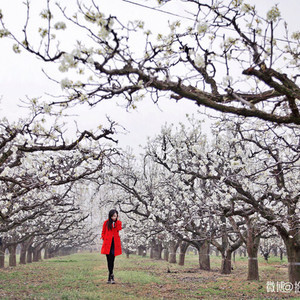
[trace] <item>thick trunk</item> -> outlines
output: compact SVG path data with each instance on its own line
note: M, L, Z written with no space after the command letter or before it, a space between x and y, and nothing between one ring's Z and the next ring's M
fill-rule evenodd
M16 251L17 245L12 245L8 247L9 251L9 266L12 267L16 266Z
M210 254L209 256L210 250L210 245L208 241L204 241L201 246L200 246L198 250L199 252L199 265L201 270L210 270Z
M184 242L182 242L180 246L180 247L179 263L178 264L183 266L184 264L186 252L188 248L189 244L190 243Z
M159 244L156 240L153 240L151 244L151 249L150 258L157 259L161 259L161 250Z
M168 261L169 259L169 251L167 247L164 251L164 260Z
M168 259L169 263L176 263L176 253L174 252L170 252L169 255L169 261Z
M150 247L150 258L153 259L153 247Z
M176 257L176 253L172 252L169 254L169 263L176 263L177 262Z
M39 261L38 260L38 249L35 248L33 251L33 257L32 261L35 262Z
M248 275L247 280L259 280L259 279L258 258L257 260L259 246L260 240L260 236L255 236L255 231L248 230L247 241L248 264Z
M257 253L255 258L255 254L251 254L253 255L250 257L248 257L248 275L247 280L259 280L259 273L258 264Z
M42 248L38 249L37 255L37 259L40 260L42 259L42 254L41 256L42 250Z
M293 239L287 239L289 240L285 240L285 243L287 252L288 264L288 268L289 282L293 284L295 288L296 283L300 283L300 246L298 246L296 241L293 241Z
M163 246L161 242L159 242L157 246L157 259L162 259L162 256Z
M29 246L27 252L27 263L32 263L32 251L33 251L32 247Z
M26 257L27 247L25 243L23 243L21 244L20 259L20 264L26 264Z
M176 263L176 252L179 245L179 244L175 242L177 241L170 241L169 244L169 263Z
M222 254L222 259L221 270L221 274L231 274L232 267L231 262L232 251L228 250L223 253Z
M42 248L39 246L37 246L37 247L33 249L33 257L32 261L35 262L39 261L40 259L41 261L41 256Z
M183 252L180 252L179 256L179 260L178 264L182 266L184 266L185 258L185 254L187 253Z

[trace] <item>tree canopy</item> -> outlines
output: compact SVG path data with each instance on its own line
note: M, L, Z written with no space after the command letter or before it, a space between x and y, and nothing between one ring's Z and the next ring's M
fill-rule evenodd
M5 26L5 13L1 12L1 36L14 40L13 50L17 53L25 50L48 62L58 62L60 72L69 72L67 77L57 80L68 95L63 99L55 99L50 105L56 104L71 106L77 103L86 103L93 106L105 99L120 97L125 98L129 106L135 107L140 99L149 94L155 103L162 97L168 97L177 101L184 99L192 101L197 105L211 108L215 110L247 117L256 117L270 122L300 124L299 107L300 90L298 85L299 55L299 32L289 32L288 23L281 19L280 9L275 5L263 17L254 6L242 0L212 1L187 0L183 1L157 1L166 11L169 4L181 5L189 14L190 23L179 20L169 24L169 28L155 35L149 29L144 27L143 20L130 20L127 24L123 24L118 16L104 15L99 4L93 1L77 2L77 8L48 0L44 9L40 13L41 27L31 23L32 15L36 14L33 3L26 1L27 17L22 32L15 32ZM74 38L70 38L75 29L77 34ZM69 42L64 44L64 38Z

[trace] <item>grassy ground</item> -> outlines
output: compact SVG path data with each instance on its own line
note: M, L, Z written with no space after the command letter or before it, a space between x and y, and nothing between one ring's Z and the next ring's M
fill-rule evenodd
M268 264L259 258L260 281L247 281L247 258L237 258L235 263L233 272L229 275L222 275L218 272L221 261L220 257L212 257L211 262L212 272L203 271L198 269L198 256L191 254L187 255L185 266L181 266L163 261L152 260L148 257L140 257L132 254L128 259L124 254L116 257L114 270L116 285L106 284L107 274L106 256L96 253L79 253L68 256L58 257L26 265L19 265L14 268L7 268L0 270L0 299L114 299L228 299L281 299L285 298L300 299L300 293L291 292L289 293L267 292L267 281L275 282L288 281L286 259L282 262L276 257L270 259Z

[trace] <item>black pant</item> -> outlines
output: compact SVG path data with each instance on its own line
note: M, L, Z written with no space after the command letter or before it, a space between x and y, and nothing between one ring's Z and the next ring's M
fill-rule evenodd
M109 274L113 274L114 262L115 258L114 251L114 239L113 237L112 242L110 252L109 254L106 254L107 259L107 263L109 272Z

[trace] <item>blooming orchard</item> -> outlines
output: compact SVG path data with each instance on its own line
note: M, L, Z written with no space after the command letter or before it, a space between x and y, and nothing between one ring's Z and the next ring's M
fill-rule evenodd
M63 115L78 105L97 106L102 100L123 99L128 107L135 108L142 99L149 97L157 104L163 98L178 101L192 101L198 106L210 108L218 112L213 130L213 139L203 136L199 122L192 119L190 129L182 126L176 130L166 127L148 143L141 162L128 154L112 157L116 151L110 147L99 148L94 142L102 138L111 139L112 129L102 130L100 135L85 130L71 143L67 143L60 127L55 125L46 130L37 122L22 126L23 130L12 129L4 122L2 128L0 178L3 189L0 214L2 231L18 228L18 221L11 219L15 214L17 220L22 220L23 202L31 208L30 198L39 199L40 203L49 198L49 189L54 188L63 203L70 195L62 197L75 181L89 179L95 184L113 186L115 190L109 198L125 212L129 228L138 233L142 225L141 243L148 240L159 254L164 246L169 248L172 260L179 245L183 257L186 245L191 244L199 250L200 267L209 269L209 247L213 244L223 255L222 272L230 272L231 252L246 243L249 259L249 279L258 279L257 254L260 238L275 228L284 241L289 262L289 279L291 283L300 281L299 190L299 98L299 32L289 32L289 25L282 20L280 10L276 5L262 15L254 5L242 0L210 1L151 1L165 8L174 4L181 5L190 16L168 22L168 28L157 33L155 28L146 28L143 20L125 20L120 16L104 13L94 1L65 6L63 0L55 4L49 0L38 14L42 24L29 30L36 6L27 0L24 4L25 24L19 31L11 28L5 11L0 10L1 38L12 41L12 50L20 56L25 50L46 63L58 63L59 76L49 68L44 70L49 78L61 85L61 94L46 101L32 99L29 104L34 114ZM131 234L126 245L131 249L135 239ZM105 165L107 157L111 165Z

